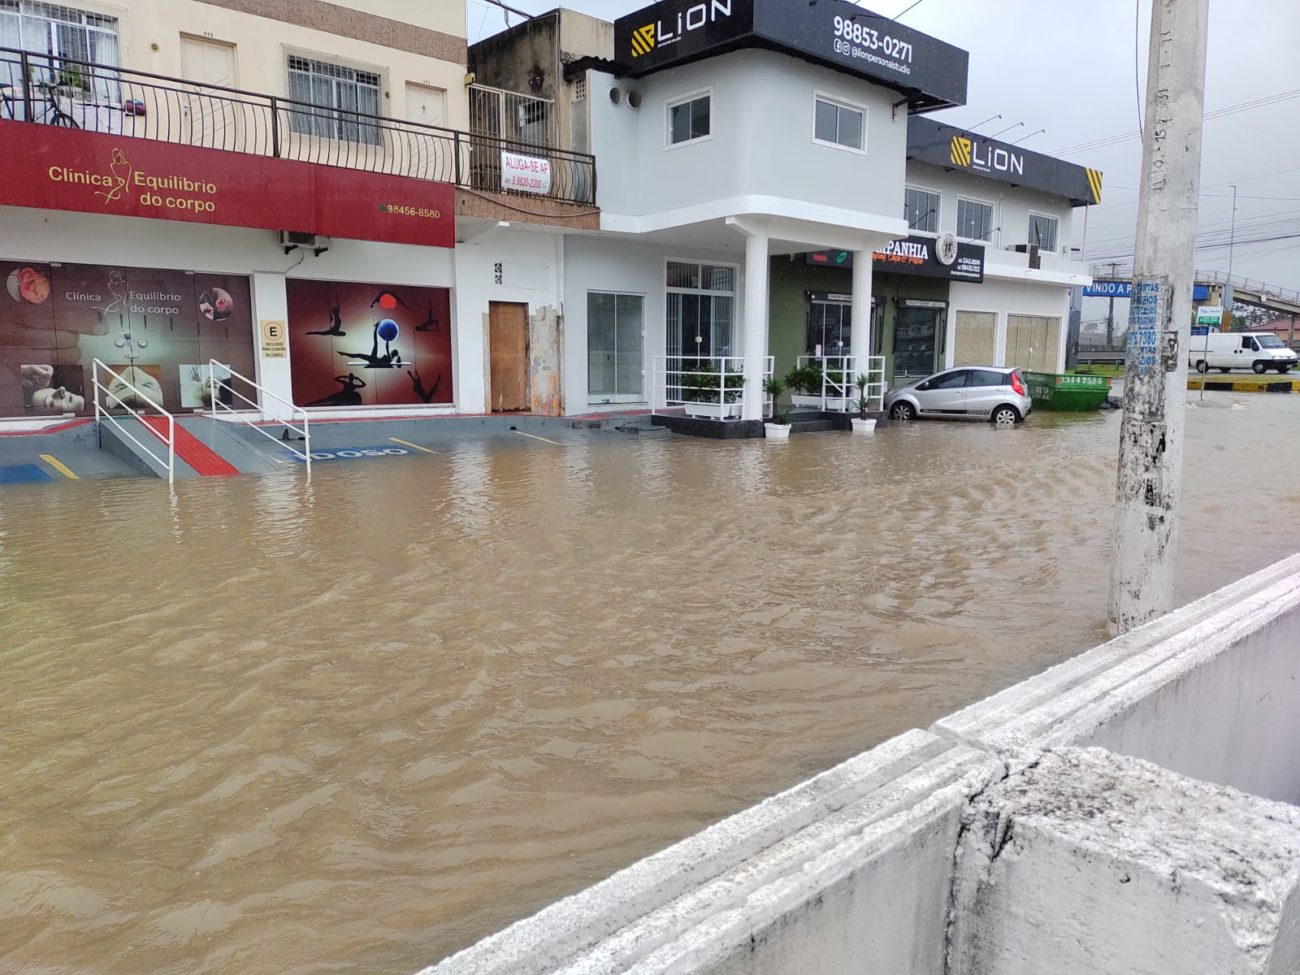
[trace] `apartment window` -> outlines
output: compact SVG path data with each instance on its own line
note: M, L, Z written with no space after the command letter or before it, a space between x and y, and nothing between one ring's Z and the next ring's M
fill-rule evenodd
M0 0L0 48L16 48L47 57L48 61L39 60L35 66L38 72L44 69L49 82L105 95L116 91L116 78L108 74L93 76L83 65L63 62L86 62L97 67L118 68L117 19L68 7L29 0ZM16 77L0 78L0 83L17 84ZM17 74L17 65L8 65L9 74ZM0 66L0 75L6 71Z
M670 261L667 266L667 354L671 356L727 356L732 354L732 328L734 317L735 285L736 269L730 266Z
M668 103L668 126L669 144L674 146L705 138L711 134L711 92L694 95Z
M829 144L860 151L865 148L865 109L817 95L815 99L815 113L814 140L819 143Z
M1058 218L1030 212L1029 225L1028 244L1036 245L1043 251L1055 251L1057 247Z
M959 198L957 206L957 224L956 235L961 238L986 242L991 239L993 215L993 206L979 201Z
M290 112L291 130L297 133L331 139L377 145L380 141L377 119L380 100L380 78L378 74L290 55L288 66L290 100L301 104Z
M908 186L905 190L905 215L910 229L926 233L938 233L940 194Z

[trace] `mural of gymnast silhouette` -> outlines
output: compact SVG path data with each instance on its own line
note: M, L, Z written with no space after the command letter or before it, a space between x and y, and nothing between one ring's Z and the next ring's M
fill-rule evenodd
M332 406L350 406L361 405L362 399L359 390L366 387L366 383L350 372L347 376L334 376L335 381L340 383L341 389L331 395L307 404L308 407Z
M372 348L369 354L340 351L336 353L354 361L364 362L367 369L386 369L397 368L403 364L399 350L391 349L391 342L397 338L398 332L397 325L389 318L375 324L373 335ZM382 338L385 345L385 352L381 355L379 351L379 343Z
M407 370L408 377L410 377L415 395L425 404L431 403L439 388L442 380L442 372L437 374L430 388L425 388L419 373L418 366L413 370Z
M433 315L432 303L430 302L428 308L428 312L425 321L415 327L415 332L436 332L440 331L439 320Z
M330 315L330 324L329 328L325 330L307 331L305 335L317 335L326 336L345 337L347 333L342 328L340 304L337 296L333 299L333 303Z

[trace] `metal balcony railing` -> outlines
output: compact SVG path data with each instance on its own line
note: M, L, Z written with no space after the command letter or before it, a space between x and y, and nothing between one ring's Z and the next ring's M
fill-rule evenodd
M54 125L196 147L257 155L453 184L463 188L591 205L596 201L596 169L594 156L486 134L470 133L224 87L16 49L0 48L0 118ZM511 176L522 168L531 177L525 181Z

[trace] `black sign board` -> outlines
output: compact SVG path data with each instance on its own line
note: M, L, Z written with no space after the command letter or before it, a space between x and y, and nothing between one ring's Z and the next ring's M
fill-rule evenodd
M914 112L965 104L969 55L964 51L843 0L820 0L812 6L800 0L665 0L618 19L615 24L615 61L630 75L636 77L740 48L764 48L780 51L845 72L904 93Z
M984 278L984 247L976 244L960 242L951 234L944 234L937 238L918 236L892 241L884 250L873 253L873 267L875 271L922 276L971 283L982 283ZM851 268L853 264L853 252L832 250L812 252L804 255L808 265Z
M909 118L907 158L942 166L947 169L974 173L1000 182L1037 190L1070 200L1075 207L1100 203L1102 192L1102 176L1101 172L972 133L922 117Z

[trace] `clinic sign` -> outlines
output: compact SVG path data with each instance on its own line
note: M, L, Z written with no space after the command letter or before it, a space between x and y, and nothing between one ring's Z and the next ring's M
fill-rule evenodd
M0 204L35 208L306 233L333 237L445 247L455 247L455 190L450 184L168 143L0 119L0 156L6 159L5 178L0 181Z
M633 78L741 48L764 48L781 51L862 77L906 93L913 107L935 108L966 103L968 53L845 0L821 0L815 4L785 0L663 0L619 19L615 23L616 60Z
M1003 183L1037 190L1068 199L1076 206L1093 205L1101 203L1103 184L1102 172L995 140L920 116L913 116L908 123L908 157L948 169L969 172Z

